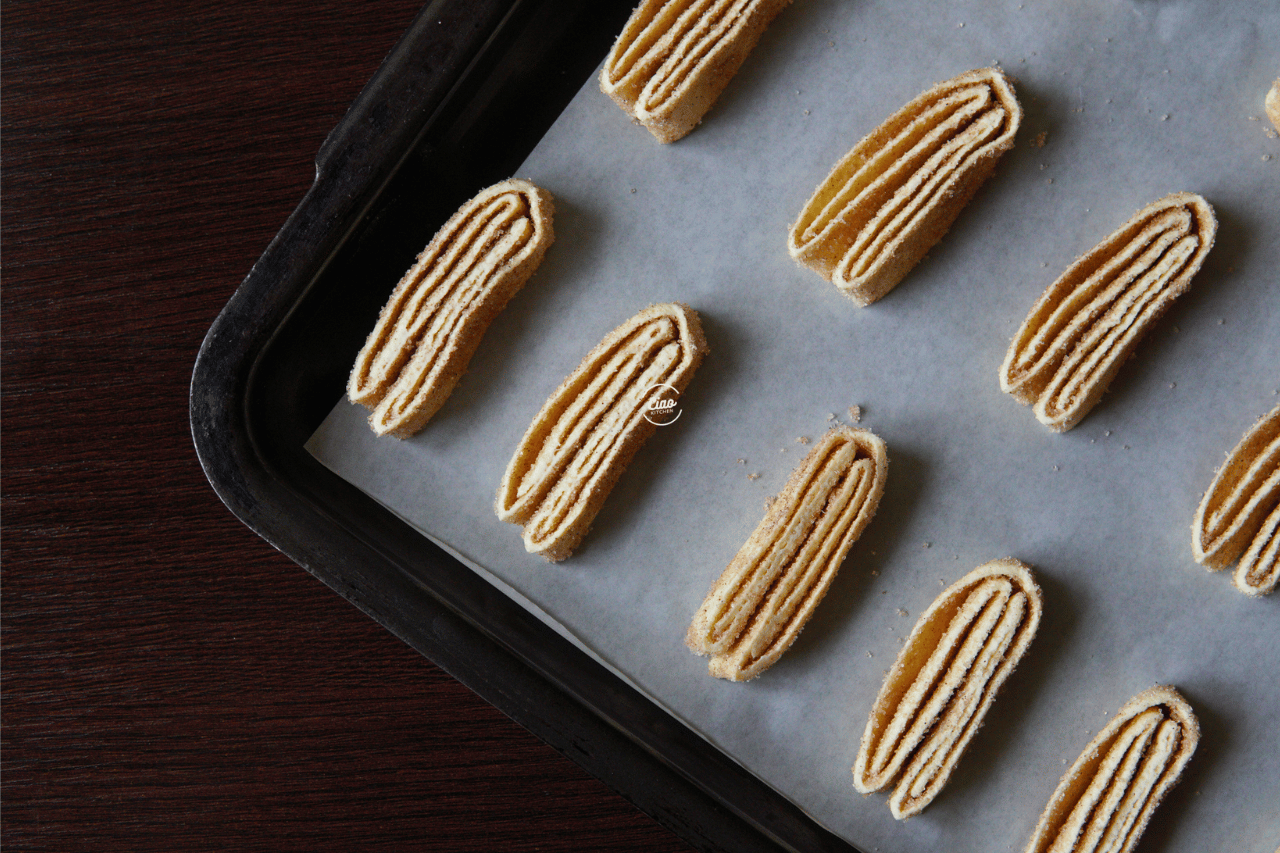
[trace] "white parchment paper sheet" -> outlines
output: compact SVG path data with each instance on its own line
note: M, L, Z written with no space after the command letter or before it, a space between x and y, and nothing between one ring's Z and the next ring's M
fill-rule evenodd
M1257 417L1280 401L1280 142L1265 133L1262 97L1280 71L1280 12L1270 0L1251 3L799 0L782 14L699 129L675 145L661 146L588 83L517 173L555 194L557 240L536 275L492 326L467 375L433 423L408 442L372 436L362 410L341 400L307 447L326 465L528 602L593 653L834 832L869 851L1020 851L1067 764L1127 699L1155 682L1177 684L1197 710L1205 733L1199 752L1145 836L1141 849L1273 851L1280 842L1280 596L1252 601L1191 561L1189 521L1218 464ZM1014 76L1026 115L1017 146L931 254L883 301L862 310L786 255L786 228L837 159L886 117L933 82L997 62ZM681 401L682 417L653 436L624 475L577 554L556 566L524 553L517 528L495 520L491 503L508 458L542 402L597 341L643 305L680 299L701 312L712 351ZM849 773L874 695L912 625L943 587L984 561L1011 554L1034 565L1048 606L1039 634L943 793L920 817L896 824L882 795L858 796ZM748 685L713 680L681 641L694 611L805 451L797 437L817 435L855 403L891 451L883 505L806 631L776 667ZM1203 193L1220 216L1218 243L1190 291L1150 333L1099 407L1068 435L1052 434L998 388L997 371L1009 339L1045 286L1146 202L1181 189ZM422 223L424 246L438 223Z

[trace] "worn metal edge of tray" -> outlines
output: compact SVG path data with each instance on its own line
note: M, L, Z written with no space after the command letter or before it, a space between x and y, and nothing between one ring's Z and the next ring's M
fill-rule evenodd
M317 179L210 328L194 365L190 399L191 432L202 468L219 498L249 528L466 686L689 842L705 850L850 850L854 849L453 558L305 454L300 445L283 451L260 415L253 384L274 339L320 273L416 145L460 81L473 72L501 29L515 24L521 7L554 5L555 0L436 0L426 5L318 152ZM367 511L363 528L356 528L333 510L332 494Z

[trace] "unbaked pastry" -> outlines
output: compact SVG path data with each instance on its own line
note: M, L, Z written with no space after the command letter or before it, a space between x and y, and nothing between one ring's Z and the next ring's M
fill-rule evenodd
M931 87L885 121L841 159L805 205L790 232L788 246L791 257L832 282L859 305L869 305L891 291L945 233L1004 153L1010 150L1023 113L1009 81L998 68L973 70Z
M887 451L883 441L867 430L840 427L826 432L794 470L782 492L770 505L765 516L711 589L689 627L685 643L697 654L710 656L709 673L733 681L750 680L774 664L795 640L828 589L848 551L874 515L883 492L887 471Z
M1001 389L1024 403L1033 403L1036 418L1056 432L1072 429L1099 401L1105 390L1147 330L1188 287L1214 242L1216 222L1212 208L1201 196L1189 193L1174 193L1148 205L1088 253L1076 260L1041 296L1011 342L999 373Z
M754 47L768 24L791 0L643 0L631 16L606 59L600 75L600 89L649 130L662 143L674 142L689 133L702 119Z
M901 820L921 812L939 793L981 723L998 690L1015 667L1036 633L1043 607L1042 594L1028 567L1015 559L1004 558L981 565L945 590L920 618L885 681L870 714L853 771L855 788L867 794L897 783L889 802L894 818Z
M1233 449L1203 497L1192 525L1194 559L1214 572L1240 559L1234 578L1236 587L1248 595L1261 596L1274 590L1280 577L1280 418L1279 405L1256 423Z
M522 525L525 549L553 561L564 559L577 547L627 464L661 421L651 413L655 401L673 398L683 392L708 349L697 313L684 304L670 303L648 306L607 335L547 400L516 449L499 486L494 508L499 519Z
M490 323L533 273L554 238L552 223L554 206L550 194L523 180L507 180L485 189L461 207L437 233L394 289L357 359L348 380L348 398L371 409L369 423L375 434L406 438L421 430L447 399L466 368Z
M1199 724L1191 708L1174 687L1156 686L1134 697L1090 743L1062 779L1040 819L1025 853L1127 853L1135 846L1156 807L1175 783L1195 750L1199 739Z

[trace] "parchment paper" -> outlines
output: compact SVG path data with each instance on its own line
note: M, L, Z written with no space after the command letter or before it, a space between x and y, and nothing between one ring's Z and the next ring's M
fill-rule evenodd
M1280 71L1280 13L1272 2L940 2L799 0L780 16L703 124L682 142L661 147L589 82L517 173L555 194L557 239L540 270L491 327L468 373L432 424L410 441L373 437L362 409L341 401L307 446L316 457L526 603L832 831L869 851L1020 851L1063 771L1127 699L1155 682L1178 685L1198 712L1205 736L1181 783L1157 813L1140 850L1273 852L1280 842L1280 597L1253 601L1191 561L1189 522L1218 465L1256 418L1280 401L1280 141L1267 135L1262 98ZM882 120L932 83L995 62L1013 75L1026 116L1015 148L923 264L881 302L863 310L786 255L786 229L836 160ZM523 552L518 528L496 520L491 503L508 458L542 402L599 339L643 305L682 300L701 312L712 351L680 402L682 417L653 436L621 479L580 550L555 566ZM850 772L871 704L906 635L939 590L982 562L1009 554L1034 565L1048 609L1038 635L942 794L920 817L895 823L883 795L857 795ZM887 491L878 513L800 640L768 673L746 685L715 680L681 642L694 611L806 449L797 438L816 437L853 404L891 449ZM1190 290L1149 334L1099 407L1069 434L1052 434L998 387L997 371L1010 338L1037 297L1067 266L1149 201L1181 189L1203 193L1221 220L1217 244Z

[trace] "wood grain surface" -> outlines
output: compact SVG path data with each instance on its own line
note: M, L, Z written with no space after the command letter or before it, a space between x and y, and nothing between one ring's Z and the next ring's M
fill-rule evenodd
M688 850L682 841L462 687L256 537L219 503L198 466L187 423L188 382L201 339L220 309L309 186L319 145L418 11L417 0L99 3L16 0L3 4L2 117L3 407L0 490L3 496L2 841L6 850Z

